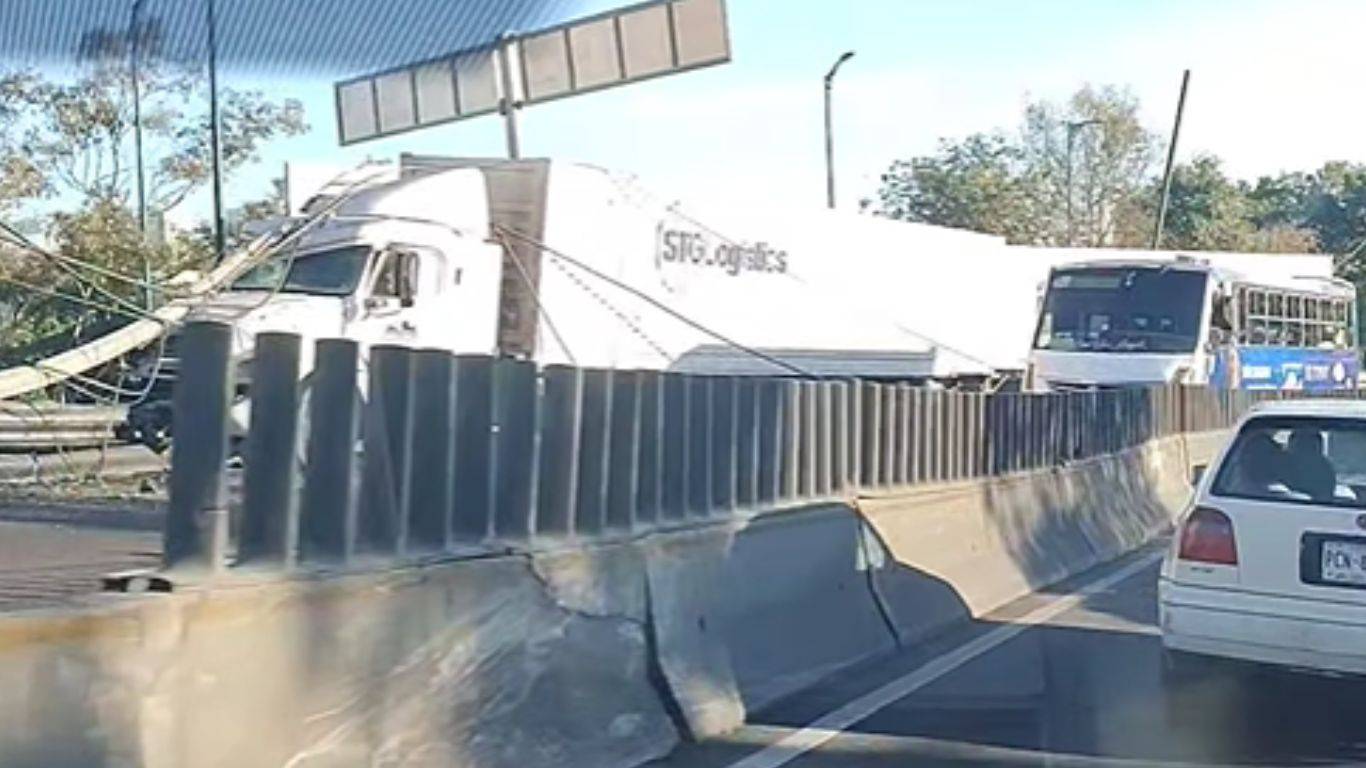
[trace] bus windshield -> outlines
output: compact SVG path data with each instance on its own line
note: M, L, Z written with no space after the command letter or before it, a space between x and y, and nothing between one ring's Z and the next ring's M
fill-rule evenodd
M290 256L286 255L261 263L244 274L231 285L231 290L261 290L329 296L347 296L357 288L372 249L368 246L356 245Z
M1059 351L1086 351L1180 353L1193 351L1198 343L1208 276L1204 272L1158 268L1115 267L1054 270L1051 276L1034 345L1036 349Z

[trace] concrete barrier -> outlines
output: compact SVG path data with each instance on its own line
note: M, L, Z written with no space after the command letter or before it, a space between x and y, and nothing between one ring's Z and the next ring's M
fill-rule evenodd
M1130 551L1167 529L1190 495L1188 482L1191 451L1182 437L1154 440L1140 447L1080 461L1065 467L1019 472L1003 477L927 486L905 491L861 498L858 505L871 530L874 547L874 587L896 627L900 642L914 642L972 616L979 616L1014 599ZM1223 435L1200 435L1195 450L1206 457Z
M660 756L672 748L678 734L650 680L646 630L640 615L587 615L540 579L524 557L507 557L285 582L241 583L200 591L108 601L86 613L8 615L0 619L0 760L4 766L95 765L182 766L325 766L388 764L511 766L632 766ZM619 608L620 600L611 595L600 602Z
M855 662L895 648L895 637L871 590L861 520L846 504L823 504L681 534L653 537L645 549L651 608L661 667L692 734L717 734L739 725L745 715Z
M865 497L856 505L825 503L606 541L548 544L549 548L522 554L350 571L302 571L288 577L236 570L219 584L167 594L93 597L87 612L0 615L0 765L324 766L380 763L499 766L631 766L666 754L681 735L700 739L736 728L753 710L857 661L912 643L1136 547L1164 529L1187 497L1188 464L1208 462L1224 434L1156 440L1138 448L1065 466Z

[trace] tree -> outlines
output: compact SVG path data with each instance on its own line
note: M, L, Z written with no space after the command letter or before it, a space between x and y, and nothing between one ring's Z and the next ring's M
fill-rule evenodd
M138 283L146 273L156 282L190 266L202 265L212 252L193 232L175 234L166 242L142 238L133 201L136 187L132 80L122 36L106 36L90 47L90 65L74 79L58 82L27 71L0 76L0 215L8 221L26 212L64 262L7 247L0 251L0 345L9 346L67 332L75 339L98 317L128 313L151 293ZM207 105L204 80L197 71L145 61L139 71L148 206L153 211L170 211L210 181L212 172ZM259 150L270 140L307 131L301 104L295 100L273 101L260 92L225 89L221 93L221 166L225 177L259 158Z
M1118 234L1129 234L1133 224L1125 218L1138 212L1128 203L1145 182L1158 151L1156 138L1142 127L1138 119L1138 101L1130 92L1110 86L1098 88L1086 86L1073 95L1064 106L1039 101L1027 106L1021 139L1025 164L1036 199L1042 202L1038 213L1046 222L1042 244L1092 246L1117 245ZM1068 217L1068 196L1072 196L1071 221ZM1068 133L1072 134L1070 155L1068 149Z
M1123 244L1136 228L1130 219L1142 213L1131 201L1144 184L1157 152L1155 137L1142 127L1137 118L1138 102L1129 92L1110 87L1087 87L1074 94L1064 106L1041 101L1028 105L1018 135L974 134L960 142L942 141L935 155L895 162L883 177L873 212L894 218L973 229L1003 235L1011 242L1052 245L1108 245ZM1072 219L1068 219L1068 196L1072 198ZM1073 144L1068 152L1068 132Z
M20 118L16 121L22 136L18 149L45 171L47 182L88 202L107 200L129 205L135 186L132 151L134 124L131 78L127 66L118 59L102 64L71 83L55 83L30 75L21 87L0 96ZM208 104L202 80L196 73L145 67L138 77L143 95L142 126L145 156L155 160L147 165L147 195L150 206L163 212L172 209L210 180L212 171L209 118L205 109L188 111L187 104ZM225 89L220 93L222 170L225 176L258 159L260 147L274 138L300 134L308 129L299 101L270 102L261 92Z
M882 177L876 213L893 218L956 227L1002 235L1013 241L1030 241L1036 236L1035 202L1024 180L1019 149L1001 135L974 134L959 142L942 141L937 155L895 162Z

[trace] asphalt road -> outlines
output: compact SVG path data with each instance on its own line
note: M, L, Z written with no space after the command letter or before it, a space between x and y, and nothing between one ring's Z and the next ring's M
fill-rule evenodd
M99 591L101 576L118 571L155 566L159 561L162 536L155 530L118 527L85 517L71 516L71 522L18 522L0 519L0 612L24 609L54 607L70 604L77 597Z
M751 716L752 725L714 742L686 745L657 766L673 768L883 767L898 766L1241 764L1276 765L1366 762L1366 681L1331 679L1241 667L1219 667L1185 679L1163 672L1157 624L1155 550L1150 549L1009 606L924 648L866 664Z

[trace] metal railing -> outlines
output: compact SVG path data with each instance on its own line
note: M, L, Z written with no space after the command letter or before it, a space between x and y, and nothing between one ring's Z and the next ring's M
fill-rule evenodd
M226 524L227 412L232 392L228 328L214 323L193 323L184 330L182 375L175 394L174 450L166 542L167 565L196 562L222 567L228 529L239 531L238 562L350 562L365 555L418 556L489 546L519 548L558 540L624 536L868 491L995 476L1057 466L1138 446L1154 438L1227 426L1263 394L1174 387L1039 394L961 392L867 381L689 375L669 372L551 366L539 371L531 362L379 345L370 349L364 398L358 385L359 347L352 340L317 341L314 369L300 385L300 339L286 334L261 334L253 361L251 425L245 444L244 498L240 525Z
M126 418L126 409L121 406L35 404L0 402L0 452L7 452L97 446L115 442L117 428Z

